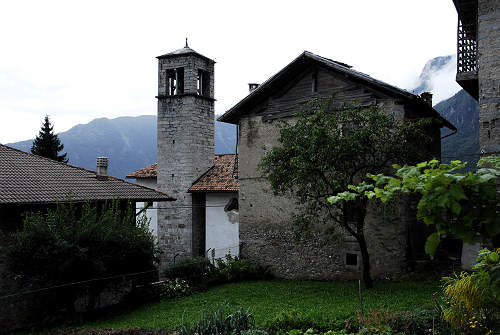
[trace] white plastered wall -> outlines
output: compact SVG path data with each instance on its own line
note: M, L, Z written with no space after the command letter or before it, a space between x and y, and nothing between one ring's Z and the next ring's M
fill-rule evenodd
M238 194L236 192L232 193L206 193L206 243L207 255L210 259L214 254L215 258L222 258L229 253L233 256L239 256L239 215L237 210L232 210L227 212L223 209L232 198L238 198ZM212 252L215 248L215 254Z
M149 226L151 231L153 232L154 236L157 236L158 227L157 222L158 203L154 202L150 209L147 209L145 214L149 220ZM158 188L157 187L156 178L138 178L136 183L139 185L154 189ZM143 202L136 202L136 213L142 210L147 204Z

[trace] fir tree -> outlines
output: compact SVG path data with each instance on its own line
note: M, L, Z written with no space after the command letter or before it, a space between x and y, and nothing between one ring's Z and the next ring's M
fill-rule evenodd
M64 149L64 145L60 141L57 135L53 134L53 127L49 120L49 116L46 115L38 135L34 140L31 149L31 153L37 155L51 159L61 162L67 163L68 161L66 153L59 155L59 152Z

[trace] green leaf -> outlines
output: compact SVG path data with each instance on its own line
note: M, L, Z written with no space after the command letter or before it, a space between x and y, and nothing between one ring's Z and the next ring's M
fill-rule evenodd
M418 163L416 167L420 169L421 168L427 167L428 163L427 161L419 163Z
M438 233L436 232L435 232L428 237L425 244L425 252L430 255L433 256L434 256L435 253L438 246L440 242L440 237Z
M490 271L490 279L491 283L496 283L494 282L500 281L500 265L493 267Z
M486 225L486 232L487 232L489 236L494 236L498 234L500 234L500 225L498 221L498 216L495 221L491 222L490 223Z
M391 178L389 181L389 185L395 187L400 187L401 185L401 180L400 180L396 178Z
M479 176L479 182L482 183L486 183L492 180L496 179L496 175L490 173L486 173Z
M346 192L339 193L338 196L339 196L344 200L348 201L352 201L352 200L356 199L357 195L356 193L351 193L353 192L344 191Z
M487 257L487 261L494 264L499 262L500 256L499 258L499 254L495 252L491 252Z
M335 204L343 200L341 197L337 196L331 196L327 198L327 201L331 204Z
M467 199L467 198L462 187L461 186L456 184L452 184L449 190L452 196L458 201L463 199Z
M459 215L461 213L462 207L458 202L452 202L451 205L451 209L452 213L456 214L454 215Z
M375 192L371 191L367 191L366 190L365 195L368 199L372 199L375 195Z

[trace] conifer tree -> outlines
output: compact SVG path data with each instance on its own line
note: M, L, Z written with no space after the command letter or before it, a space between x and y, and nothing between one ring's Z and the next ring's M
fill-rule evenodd
M34 140L31 149L31 153L37 155L51 159L61 162L67 163L68 161L66 153L59 155L59 152L64 149L64 145L60 141L57 135L53 133L53 126L50 121L48 115L46 115L38 135Z

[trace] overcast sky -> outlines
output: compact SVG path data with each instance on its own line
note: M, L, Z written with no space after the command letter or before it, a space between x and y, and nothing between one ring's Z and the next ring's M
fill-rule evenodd
M272 0L192 1L88 1L32 1L14 0L0 2L0 144L33 138L37 133L45 114L49 114L57 132L64 131L79 123L86 123L95 118L156 114L157 72L157 56L184 47L184 38L188 37L190 47L217 62L215 69L216 114L221 114L247 94L249 82L261 83L282 68L305 50L352 65L355 69L405 89L412 89L416 79L426 62L433 57L456 53L456 12L451 0L382 0L276 1ZM450 84L446 91L457 91L450 74Z

